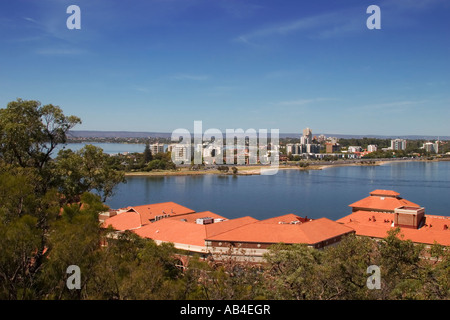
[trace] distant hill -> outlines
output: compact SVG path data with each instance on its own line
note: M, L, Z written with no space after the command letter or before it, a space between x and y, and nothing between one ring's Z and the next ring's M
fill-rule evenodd
M81 131L72 130L68 133L69 137L80 138L170 138L172 133L145 132L141 132L119 131Z
M170 138L172 133L154 132L143 132L121 131L96 131L74 130L69 132L69 136L75 138ZM399 136L377 135L349 135L341 134L323 133L326 137L334 137L347 139L354 138L360 139L365 137L383 139L393 139L397 138L413 140L437 140L438 136L420 135L407 135ZM299 133L280 133L280 138L299 138L301 134ZM439 140L450 140L450 136L439 136ZM321 135L322 133L316 133L315 136Z

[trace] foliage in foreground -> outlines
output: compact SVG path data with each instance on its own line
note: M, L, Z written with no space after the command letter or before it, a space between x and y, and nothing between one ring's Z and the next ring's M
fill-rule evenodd
M320 251L301 245L274 245L265 256L267 264L257 266L249 261L242 263L226 257L220 265L213 265L194 257L185 270L178 269L174 263L179 252L170 244L157 245L152 240L140 238L132 233L123 233L114 238L105 236L113 230L101 230L97 215L105 209L102 200L113 192L115 186L123 180L123 173L117 170L101 150L91 146L76 152L64 149L55 158L51 156L57 145L66 141L68 130L81 121L75 117L66 117L58 107L50 105L42 107L35 101L23 101L19 99L0 112L0 299L214 299L247 299L450 299L450 259L448 251L436 244L429 251L430 259L423 259L424 248L399 238L398 230L394 230L381 242L349 235L338 245ZM367 268L371 265L378 265L381 271L381 289L367 289ZM72 265L80 266L81 273L80 289L69 289L66 284L69 276L66 269Z

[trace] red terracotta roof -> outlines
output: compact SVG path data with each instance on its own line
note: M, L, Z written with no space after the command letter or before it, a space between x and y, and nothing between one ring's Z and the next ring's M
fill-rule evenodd
M158 241L178 243L189 245L204 246L204 241L206 234L205 225L191 223L170 219L163 219L156 222L148 224L138 229L134 230L135 233L142 237L149 238Z
M376 190L372 192L370 196L358 201L351 204L348 206L355 208L359 208L376 211L394 211L394 209L402 206L406 206L419 207L419 205L405 199L401 198L397 192L389 190Z
M174 202L163 202L165 203L160 203L129 207L129 211L134 211L140 214L141 220L141 224L144 225L148 224L150 220L153 220L157 216L167 215L172 216L177 216L196 212L193 210L178 204Z
M272 223L279 224L283 223L287 224L292 223L303 223L308 221L312 219L304 218L303 218L294 214L287 214L285 215L284 215L267 219L259 221L261 222L259 223Z
M234 229L247 224L257 221L257 220L250 217L237 218L239 219L227 220L205 225L182 221L178 219L166 218L146 225L134 231L137 234L142 237L149 238L158 241L169 242L179 244L201 246L205 246L205 240L207 236L216 235L226 231Z
M192 223L196 223L197 219L207 217L215 219L227 219L224 217L209 211L202 211L204 212L199 212L187 214L182 216L177 215L166 218L168 219L182 221Z
M207 225L207 237L212 237L219 234L241 227L245 225L253 223L258 222L258 220L252 217L246 216L244 217L228 220L218 223Z
M357 211L336 221L354 229L357 235L366 236L376 238L383 238L387 236L387 232L393 228L394 214L390 213L361 211ZM406 228L401 228L401 233L405 238L417 243L432 244L436 241L441 245L450 246L450 217L444 216L425 215L425 225L418 229Z
M378 189L371 192L370 191L370 195L383 196L387 196L396 197L400 195L401 194L392 190L384 190Z
M166 202L160 203L124 208L127 211L119 213L115 216L109 218L104 221L103 226L107 227L111 225L115 230L122 231L135 229L147 224L157 216L166 215L171 217L175 216L177 217L191 213L195 213L195 211L173 202Z
M351 228L344 226L326 218L320 218L307 223L297 224L283 224L265 223L264 221L252 223L214 236L208 237L207 240L234 242L271 243L285 243L289 244L296 243L303 243L312 245L336 237L353 232Z
M107 229L110 225L114 229L118 231L122 231L135 229L141 227L141 219L139 214L133 211L128 212L124 212L120 213L115 216L108 218L104 221L102 226Z

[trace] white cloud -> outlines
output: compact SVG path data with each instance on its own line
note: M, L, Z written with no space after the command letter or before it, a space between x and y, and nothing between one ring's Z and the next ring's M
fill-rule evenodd
M79 55L84 54L88 51L82 50L84 49L72 48L61 48L56 47L52 48L41 48L36 50L35 52L36 54L49 56L54 55Z
M344 10L336 12L327 13L306 17L291 21L260 28L248 33L240 35L234 39L234 41L249 44L255 44L255 41L274 36L287 36L293 33L299 33L303 32L307 37L314 38L324 38L332 36L339 36L362 31L365 26L364 13L358 15L354 9Z
M201 81L208 80L210 77L207 75L186 74L176 74L171 77L173 79L180 80L184 80Z
M282 101L274 103L274 105L282 107L299 106L304 106L309 105L315 103L327 101L333 101L337 99L318 97L320 98L305 99L301 99L285 101Z

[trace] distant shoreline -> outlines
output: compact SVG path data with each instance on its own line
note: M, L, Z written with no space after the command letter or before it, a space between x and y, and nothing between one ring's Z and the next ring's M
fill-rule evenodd
M165 171L167 170L145 172L141 171L133 172L126 172L125 176L182 176L214 175L233 176L261 175L261 170L267 170L276 169L269 166L260 166L256 165L254 166L235 166L238 168L238 172L234 174L230 172L223 172L216 169L198 170L190 170L187 168L183 168L176 170ZM296 170L300 171L317 170L322 170L328 168L354 166L380 166L389 163L412 162L416 161L421 162L429 162L450 161L450 158L443 158L439 159L430 160L426 159L403 159L381 160L371 159L354 162L340 163L312 164L307 167L301 167L294 165L279 164L278 170ZM369 161L375 161L370 164Z

